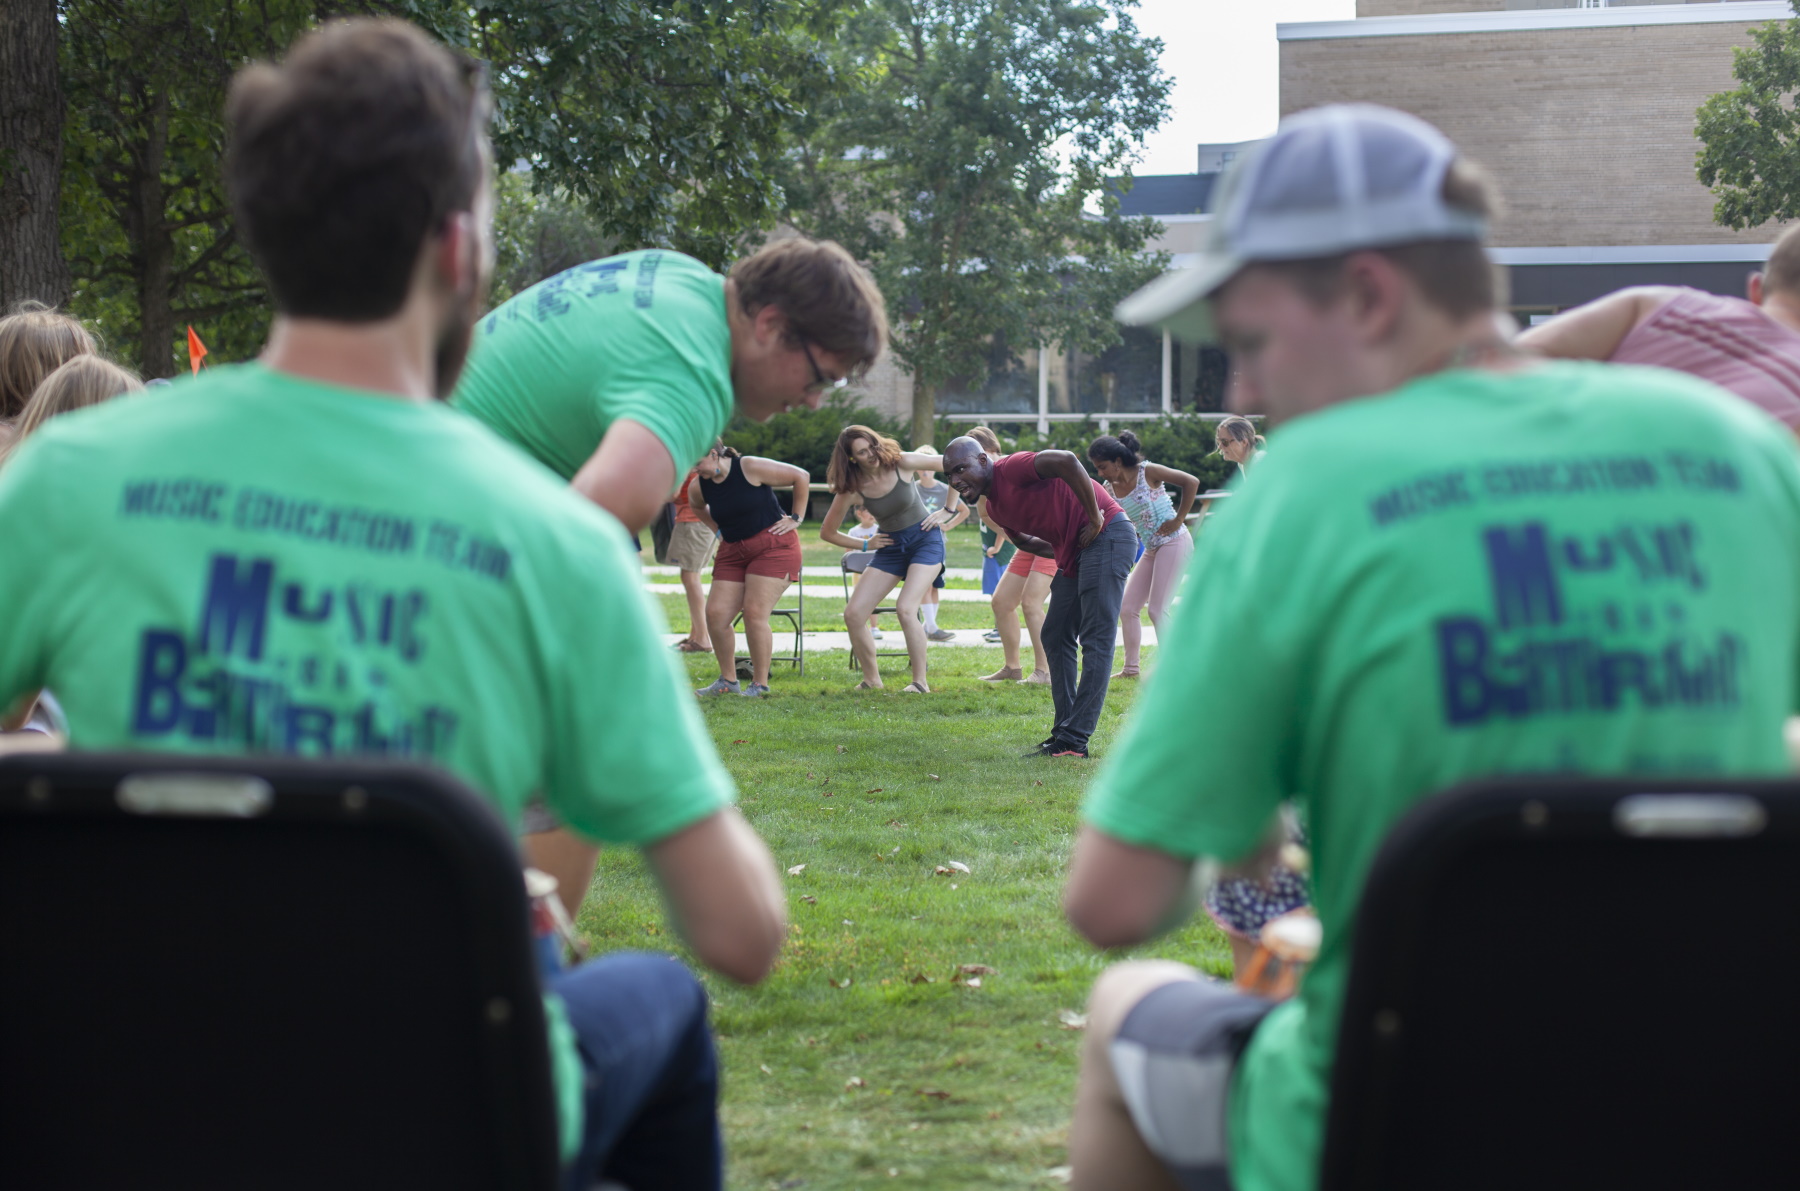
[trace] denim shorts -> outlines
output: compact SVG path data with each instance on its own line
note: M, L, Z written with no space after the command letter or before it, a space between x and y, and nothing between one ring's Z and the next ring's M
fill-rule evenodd
M925 530L916 525L897 531L880 531L891 539L890 544L877 550L868 565L872 568L904 578L910 565L942 566L946 559L944 535L940 529Z

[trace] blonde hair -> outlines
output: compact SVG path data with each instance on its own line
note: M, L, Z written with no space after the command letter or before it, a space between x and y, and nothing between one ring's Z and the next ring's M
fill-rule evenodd
M14 418L21 414L28 400L43 380L65 362L77 356L95 354L96 348L93 338L77 319L38 302L26 301L16 306L13 313L0 318L0 418Z
M989 427L983 425L972 427L966 436L977 442L986 453L997 457L1005 453L996 435Z
M875 454L877 470L898 470L901 461L902 449L897 441L866 426L852 425L842 430L834 446L827 470L827 483L834 493L849 493L855 491L864 478L861 467L852 454L854 442L859 438L868 440Z
M100 404L127 393L142 391L144 386L135 374L97 355L88 354L73 357L52 371L31 394L16 424L14 436L0 456L0 461L9 456L34 432L46 422L60 415Z
M1265 449L1265 440L1257 431L1254 423L1248 418L1238 415L1229 415L1216 424L1214 429L1215 447L1213 454L1221 454L1223 441L1228 439L1233 442L1252 445L1255 450Z

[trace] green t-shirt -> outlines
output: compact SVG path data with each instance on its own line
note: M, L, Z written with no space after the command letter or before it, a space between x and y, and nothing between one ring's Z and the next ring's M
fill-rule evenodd
M486 793L515 826L525 799L539 791L564 822L593 839L636 845L661 839L731 803L735 791L659 634L664 631L619 524L469 418L448 409L306 382L248 364L58 419L33 437L0 472L0 523L8 527L0 568L0 706L22 692L49 686L64 707L74 748L407 757L443 765ZM551 1022L565 1145L579 1137L581 1068L556 1003Z
M732 415L734 402L723 278L693 259L670 251L645 250L589 262L547 279L510 299L477 323L470 358L451 401L567 480L572 479L616 420L627 419L647 427L669 450L678 478L705 454Z
M1300 1191L1316 1186L1328 1084L1357 900L1371 858L1397 817L1422 797L1466 779L1509 772L1777 774L1785 769L1781 725L1794 706L1800 634L1800 469L1793 440L1766 415L1710 386L1671 372L1590 364L1550 364L1511 374L1459 370L1418 380L1386 396L1346 402L1292 423L1204 532L1156 674L1086 801L1085 819L1108 836L1182 857L1238 858L1255 847L1283 799L1296 800L1308 825L1323 946L1299 997L1276 1008L1254 1035L1235 1077L1230 1112L1233 1178L1241 1191Z

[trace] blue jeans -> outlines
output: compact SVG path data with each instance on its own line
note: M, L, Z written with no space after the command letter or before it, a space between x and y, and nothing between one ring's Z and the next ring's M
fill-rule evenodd
M1080 554L1076 568L1060 570L1051 582L1050 600L1041 635L1049 665L1055 720L1052 737L1084 748L1096 727L1108 688L1123 592L1140 543L1128 517L1116 515Z
M683 964L666 955L620 951L549 977L548 986L566 1002L568 1018L577 1036L586 1079L584 1134L578 1158L565 1172L566 1191L589 1191L602 1176L636 1191L715 1191L722 1186L722 1147L717 1120L718 1072L703 988Z

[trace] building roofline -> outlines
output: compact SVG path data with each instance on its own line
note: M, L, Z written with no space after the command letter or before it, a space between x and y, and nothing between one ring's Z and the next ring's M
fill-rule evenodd
M1389 36L1408 36L1710 23L1759 23L1793 17L1794 11L1785 0L1729 0L1719 3L1658 4L1600 8L1513 10L1361 18L1349 20L1277 24L1278 42Z
M1757 244L1644 245L1624 246L1530 247L1488 247L1488 253L1496 263L1506 265L1643 264L1738 262L1757 264L1766 262L1773 248L1773 243Z

